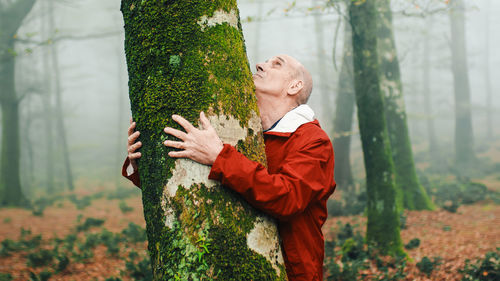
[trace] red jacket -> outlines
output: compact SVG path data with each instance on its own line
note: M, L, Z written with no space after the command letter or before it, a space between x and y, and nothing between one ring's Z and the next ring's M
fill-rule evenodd
M239 193L253 206L278 219L278 228L282 243L287 274L290 281L315 280L321 281L323 276L324 240L321 228L327 218L327 199L335 190L333 148L328 135L320 128L318 120L310 122L298 121L298 128L293 127L283 130L264 132L268 168L247 158L230 145L225 144L212 167L209 178L218 181ZM139 185L137 172L128 177L134 184ZM128 176L125 170L128 165L127 160L122 171L123 175Z

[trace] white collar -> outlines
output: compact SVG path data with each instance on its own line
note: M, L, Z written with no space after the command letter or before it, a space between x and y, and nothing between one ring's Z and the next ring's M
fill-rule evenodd
M295 132L298 127L304 124L309 122L314 121L314 112L307 104L303 104L293 109L284 115L275 127L266 132L290 133Z

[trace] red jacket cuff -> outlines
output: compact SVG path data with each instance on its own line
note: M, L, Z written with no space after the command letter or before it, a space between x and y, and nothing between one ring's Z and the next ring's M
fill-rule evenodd
M132 181L133 184L140 188L140 181L139 174L136 170L129 176L127 172L127 168L130 164L130 161L128 157L126 157L125 161L122 167L122 176L123 176L129 180Z
M222 181L222 163L225 159L229 157L231 150L235 150L232 146L228 144L223 144L223 148L217 157L213 164L209 174L208 178L212 180L216 180L220 182Z

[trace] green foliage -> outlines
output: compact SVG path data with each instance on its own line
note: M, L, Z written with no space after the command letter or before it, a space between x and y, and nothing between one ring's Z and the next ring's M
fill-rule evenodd
M137 252L129 252L129 259L125 262L126 267L126 271L122 272L129 276L138 281L148 281L153 280L151 265L149 256L137 262L134 261L138 258Z
M49 279L52 275L52 273L48 271L42 271L41 273L37 274L33 272L30 271L30 280L33 281L48 281Z
M81 210L91 205L91 202L93 198L92 196L84 196L80 198L76 198L78 197L74 194L70 194L68 197L69 200L76 206L78 210Z
M54 256L54 251L43 249L39 249L41 250L35 252L27 254L27 265L31 267L39 267L48 265L53 262Z
M127 205L125 201L120 201L119 206L120 209L122 213L125 213L133 211L133 208Z
M477 182L473 182L466 178L460 178L454 181L445 180L439 179L432 181L423 175L421 174L420 176L428 193L432 195L436 204L440 206L445 210L455 213L462 204L473 204L477 202L489 199L493 200L495 203L499 192L488 190L485 185Z
M42 235L36 235L31 238L31 230L27 230L21 227L21 236L19 241L14 241L10 239L6 239L1 242L0 257L10 256L11 252L15 252L34 249L40 245L42 239Z
M380 254L376 249L369 245L367 245L365 240L359 232L354 232L352 227L349 223L342 225L339 221L337 234L335 240L325 241L325 267L327 271L326 280L344 280L348 281L355 280L366 280L366 276L359 273L361 270L369 268L371 260L382 273L373 280L402 280L407 274L403 272L406 265L405 257L400 257L392 258L388 261L385 261L380 258ZM388 271L390 267L396 269L393 274Z
M500 280L500 246L495 250L497 251L488 252L481 261L480 259L473 263L467 258L464 268L458 270L463 276L462 281L474 281L478 280L483 281L493 281Z
M145 229L136 224L132 222L130 222L127 228L121 231L127 241L134 242L142 242L146 241L147 237Z
M11 217L6 217L3 219L3 223L8 223L12 222L12 221Z
M7 273L0 273L0 281L9 281L13 280L13 278L11 274Z
M91 228L92 227L98 227L102 225L105 221L104 219L88 218L87 218L83 224L81 224L77 225L76 230L78 232L85 231Z
M410 249L418 248L420 245L420 240L421 239L415 238L411 240L410 241L409 243L405 245L405 249L412 250Z
M421 260L421 261L416 264L417 268L422 272L424 273L429 277L434 269L438 269L436 268L441 264L440 259L441 261L441 257L434 257L432 261L426 256L424 256Z

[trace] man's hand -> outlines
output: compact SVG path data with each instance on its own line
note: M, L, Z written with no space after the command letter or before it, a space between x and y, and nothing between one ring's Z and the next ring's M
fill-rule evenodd
M136 123L134 123L131 117L130 121L130 125L128 129L128 139L127 144L128 158L135 172L137 170L137 166L136 159L140 158L142 153L138 152L134 152L143 145L142 144L141 142L136 142L137 138L139 137L140 133L139 131L135 131Z
M202 126L201 130L196 128L184 118L178 115L173 115L172 119L182 126L186 132L167 127L164 129L165 133L172 135L183 141L174 141L168 140L164 142L164 146L182 149L181 151L172 151L167 154L171 157L180 158L188 158L202 164L208 165L212 165L223 147L223 143L218 136L215 130L211 125L209 120L206 117L202 111L200 114L200 122Z

